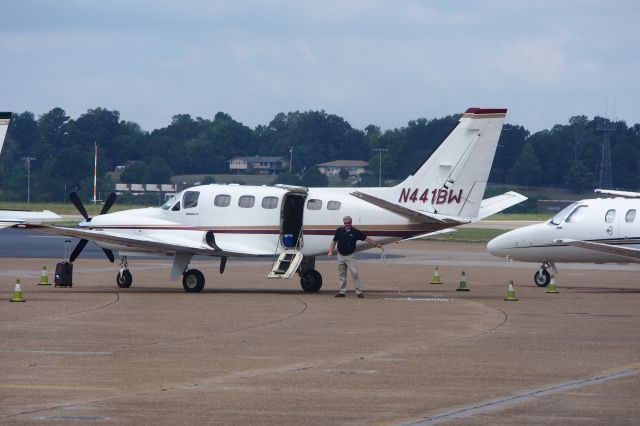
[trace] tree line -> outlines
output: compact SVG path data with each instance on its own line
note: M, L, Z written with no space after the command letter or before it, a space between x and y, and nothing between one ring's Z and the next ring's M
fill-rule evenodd
M293 146L293 173L279 176L277 182L325 186L326 180L314 168L319 163L341 159L369 161L371 168L360 184L375 187L378 183L378 166L381 157L384 180L399 180L413 172L457 123L459 114L430 119L418 118L399 128L386 130L371 124L363 130L353 128L344 118L322 111L278 113L269 124L249 128L221 111L210 119L181 114L175 115L167 127L144 132L137 123L120 119L119 111L102 108L91 109L74 120L62 108L56 108L36 118L32 112L14 113L0 159L0 200L26 201L27 171L24 158L31 157L30 184L32 201L61 201L73 189L88 197L93 187L94 142L100 147L98 189L105 194L114 188L106 173L118 166L133 162L121 175L121 180L136 183L166 183L175 174L211 174L228 173L228 159L237 156L282 156L288 159ZM490 176L490 182L512 185L564 187L579 191L597 186L602 156L603 128L610 128L612 186L617 189L637 190L639 181L640 139L640 123L630 127L624 122L579 115L571 118L568 123L531 134L522 126L505 123Z

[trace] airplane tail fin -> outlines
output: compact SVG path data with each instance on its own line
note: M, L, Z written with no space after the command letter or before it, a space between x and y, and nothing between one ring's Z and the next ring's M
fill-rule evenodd
M398 185L389 189L385 195L385 199L405 208L446 216L472 219L478 216L507 109L492 109L470 108L462 115L459 122L418 170Z
M11 117L11 113L9 112L0 112L0 151L1 153L2 149L9 124Z

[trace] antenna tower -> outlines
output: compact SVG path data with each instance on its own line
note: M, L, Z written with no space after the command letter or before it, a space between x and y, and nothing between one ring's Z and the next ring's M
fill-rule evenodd
M615 126L609 121L605 122L603 119L595 130L603 132L603 137L601 157L599 176L599 188L608 189L613 189L612 178L611 153L610 146L610 135L615 132Z

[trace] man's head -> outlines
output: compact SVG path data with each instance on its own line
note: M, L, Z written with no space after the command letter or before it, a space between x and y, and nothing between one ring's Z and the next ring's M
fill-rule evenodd
M345 216L343 219L343 223L346 230L350 229L352 226L352 218L349 216Z

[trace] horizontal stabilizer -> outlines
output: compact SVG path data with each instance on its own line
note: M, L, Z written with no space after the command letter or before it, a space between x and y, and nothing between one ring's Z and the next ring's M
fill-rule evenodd
M594 192L613 196L629 198L640 198L640 193L636 192L624 191L611 190L599 189L595 189Z
M567 239L557 239L552 241L557 244L561 244L592 250L623 256L632 259L640 259L640 249L628 247L624 247L617 245L608 244L586 241Z
M457 224L466 223L469 221L462 221L445 218L441 219L436 216L410 209L371 195L356 191L349 194L379 207L392 212L416 222L426 224Z
M527 199L527 197L514 191L510 191L503 194L485 199L483 199L477 217L472 220L475 222L502 211Z

